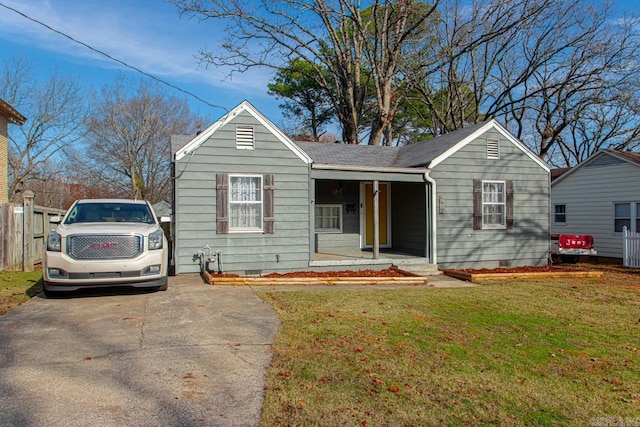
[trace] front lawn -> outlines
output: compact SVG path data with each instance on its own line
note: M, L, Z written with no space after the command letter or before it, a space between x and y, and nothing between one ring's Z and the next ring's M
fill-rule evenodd
M42 271L38 267L34 272L8 271L4 271L0 272L0 315L4 314L12 309L28 300L42 291Z
M357 425L365 426L486 425L594 425L605 422L615 425L640 424L640 297L640 276L607 272L603 278L492 282L474 288L378 290L340 290L287 292L265 291L258 293L280 313L281 325L273 347L273 362L268 374L262 420L262 426Z

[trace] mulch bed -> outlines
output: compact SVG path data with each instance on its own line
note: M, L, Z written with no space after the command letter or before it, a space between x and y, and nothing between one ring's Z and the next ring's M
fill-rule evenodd
M483 269L443 270L443 273L449 276L476 283L492 280L517 279L553 278L580 277L602 277L603 272L576 267L538 266L522 266L524 267Z
M551 272L576 271L585 271L585 268L573 267L541 266L521 266L523 267L503 268L499 268L489 269L485 268L479 269L463 269L459 271L461 271L472 274L502 273L528 273Z
M408 275L394 268L388 268L381 270L375 270L369 269L353 271L355 270L327 271L300 271L284 273L271 273L261 277L270 278L301 278L320 277L324 278L331 277L405 277Z
M272 273L259 277L251 277L230 273L219 274L204 272L203 275L208 284L223 285L288 285L292 284L301 285L336 285L340 284L363 285L399 284L412 285L422 285L427 284L427 278L408 272L394 268L389 268L381 270L366 269L362 270L318 271L299 271L284 273Z

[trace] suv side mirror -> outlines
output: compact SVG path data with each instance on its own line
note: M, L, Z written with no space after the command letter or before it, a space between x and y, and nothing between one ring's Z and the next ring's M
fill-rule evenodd
M167 223L171 222L171 221L170 217L162 216L159 218L159 222L162 223Z
M51 216L53 217L49 217L49 222L53 224L60 224L61 220L61 216Z

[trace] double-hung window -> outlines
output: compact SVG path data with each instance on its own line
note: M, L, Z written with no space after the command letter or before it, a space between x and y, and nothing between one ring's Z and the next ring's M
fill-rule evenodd
M342 231L342 205L337 204L335 205L317 205L314 210L315 218L315 231L322 233L329 233L333 232L338 233Z
M263 199L262 201L263 188L262 181L263 177L259 175L254 176L250 175L229 175L229 207L230 231L261 231L263 226Z
M482 218L483 228L504 228L506 225L506 204L505 181L483 181L482 186Z
M475 179L473 182L473 227L475 230L488 229L512 229L514 225L514 190L513 181L509 180L481 180Z
M614 232L622 232L624 227L633 232L640 232L640 202L627 202L623 203L614 203Z
M564 204L555 204L554 207L554 224L559 225L565 225L566 223L566 205Z

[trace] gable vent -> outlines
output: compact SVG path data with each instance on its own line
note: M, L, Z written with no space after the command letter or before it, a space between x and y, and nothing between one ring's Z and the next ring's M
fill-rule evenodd
M498 159L500 158L499 145L499 141L495 140L487 140L487 159Z
M254 130L253 126L236 126L236 149L254 149Z

